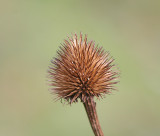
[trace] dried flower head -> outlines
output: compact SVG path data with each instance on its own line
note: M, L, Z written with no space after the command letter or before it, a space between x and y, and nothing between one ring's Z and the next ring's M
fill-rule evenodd
M49 76L51 80L51 84L53 92L57 94L57 98L60 99L64 99L68 101L69 103L76 102L79 97L82 102L84 102L90 97L96 96L97 98L100 96L104 96L104 94L106 94L111 93L111 90L115 89L114 88L113 84L115 84L118 82L114 80L118 78L118 72L114 69L115 65L111 63L115 60L111 57L110 57L109 53L104 51L101 47L95 46L95 44L93 41L87 42L87 36L85 35L84 41L82 38L82 34L80 34L80 38L78 41L77 36L76 34L71 38L67 38L70 40L64 40L64 45L63 43L58 52L57 50L57 57L55 58L51 61L51 65L49 68Z

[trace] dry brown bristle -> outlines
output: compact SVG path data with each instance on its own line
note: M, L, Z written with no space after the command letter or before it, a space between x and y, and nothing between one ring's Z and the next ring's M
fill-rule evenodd
M97 97L110 93L114 88L114 86L112 86L118 82L114 80L118 78L118 72L112 68L116 65L112 64L114 60L112 57L110 57L109 53L104 51L101 47L95 46L95 44L93 41L87 42L87 36L85 35L84 41L82 38L82 34L80 34L80 38L78 41L77 36L76 34L71 38L68 39L70 40L64 40L64 42L57 53L57 58L53 59L51 62L51 67L49 67L49 76L51 80L51 84L53 92L57 94L57 98L59 99L63 99L63 98L69 102L70 103L77 102L78 97L83 102L84 102L90 97L96 96Z

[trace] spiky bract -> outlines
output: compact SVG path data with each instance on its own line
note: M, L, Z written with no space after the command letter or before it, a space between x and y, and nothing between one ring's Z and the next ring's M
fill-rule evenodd
M51 84L53 92L57 94L57 98L59 99L63 99L63 98L69 102L69 103L76 102L79 97L83 103L84 102L85 102L88 97L91 97L96 96L97 98L102 95L110 93L112 89L114 89L113 83L114 84L118 83L114 80L117 78L118 72L113 69L115 65L111 63L115 60L111 57L110 57L109 53L104 51L101 47L95 46L95 44L93 41L87 42L87 36L85 35L84 41L82 38L82 34L80 34L80 38L78 41L76 33L72 38L68 38L68 40L64 40L64 42L61 47L60 45L60 50L57 51L57 57L55 58L51 61L51 65L49 68L49 76L51 80Z

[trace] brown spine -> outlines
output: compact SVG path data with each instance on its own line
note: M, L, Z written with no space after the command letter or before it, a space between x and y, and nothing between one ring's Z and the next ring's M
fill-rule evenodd
M93 131L95 135L96 136L104 136L104 135L101 128L98 118L96 110L96 103L94 101L93 97L90 97L83 103L87 114L91 125Z

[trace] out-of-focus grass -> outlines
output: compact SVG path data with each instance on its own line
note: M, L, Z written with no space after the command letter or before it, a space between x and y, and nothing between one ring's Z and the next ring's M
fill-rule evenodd
M122 1L115 0L113 1L76 1L72 0L66 1L65 0L59 1L39 0L41 1L3 0L0 5L0 67L1 65L0 75L0 135L5 136L70 136L93 135L93 134L83 107L81 103L75 104L71 106L63 106L60 102L54 103L52 100L52 95L47 91L48 87L46 83L47 68L51 59L55 54L60 44L66 36L72 33L77 32L87 33L89 38L95 40L97 44L101 45L113 55L122 72L120 85L118 85L119 91L114 93L101 101L97 101L97 108L101 124L105 135L118 136L159 136L160 134L160 89L159 81L160 73L160 52L160 38L160 3L157 1L145 1L141 0L129 1L130 0Z

